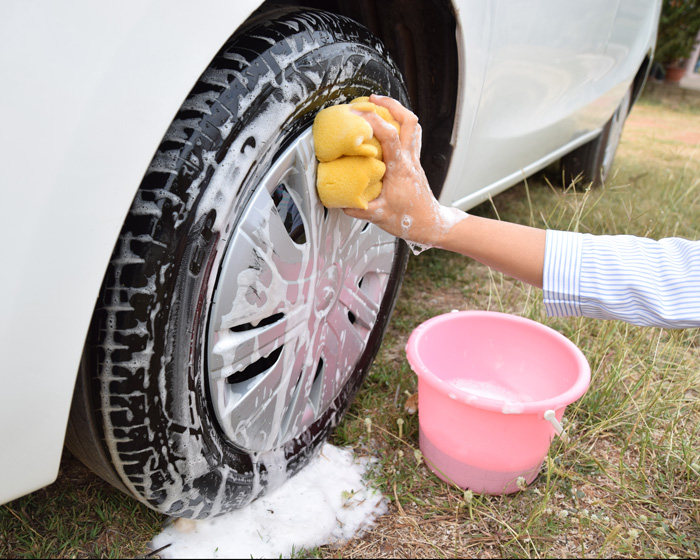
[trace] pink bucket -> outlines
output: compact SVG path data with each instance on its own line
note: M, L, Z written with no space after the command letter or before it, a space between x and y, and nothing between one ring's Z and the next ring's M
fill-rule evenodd
M428 320L414 330L406 346L408 361L418 377L420 448L428 466L441 479L478 493L500 494L518 491L516 480L522 476L528 485L536 478L555 434L562 431L561 422L566 407L584 394L590 383L590 368L581 351L563 335L535 321L503 313L480 311L464 311L444 314Z

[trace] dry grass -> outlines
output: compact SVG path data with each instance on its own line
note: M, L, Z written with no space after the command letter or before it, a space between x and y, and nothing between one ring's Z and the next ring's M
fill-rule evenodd
M485 557L683 557L700 555L700 453L696 445L700 416L698 397L700 337L696 330L669 331L580 318L546 318L538 291L494 273L461 256L431 250L411 260L404 290L389 332L367 384L337 435L336 442L354 445L358 453L371 453L382 458L375 480L390 501L390 511L369 534L340 548L315 551L322 557ZM491 309L525 316L552 326L573 340L584 352L592 368L592 386L584 397L566 410L570 442L554 441L540 476L527 490L507 496L471 496L440 481L413 455L418 448L418 419L402 410L406 395L415 391L416 383L403 349L412 329L427 318L454 309ZM578 184L565 189L553 186L541 177L519 186L473 212L537 226L604 233L700 238L700 157L700 115L654 104L637 104L626 126L613 177L604 189L588 190ZM362 421L367 416L379 427L368 440ZM397 418L405 418L403 439L398 440Z
M584 319L550 319L544 316L539 291L507 279L467 259L438 251L429 251L411 260L401 297L381 351L353 408L334 436L334 442L380 458L374 480L390 501L390 511L371 532L342 546L306 551L304 555L347 558L440 557L700 557L700 452L697 447L700 407L697 397L700 343L697 331L666 331ZM554 441L540 477L525 491L505 497L472 496L435 478L418 457L418 419L402 407L417 385L405 358L404 347L410 332L425 319L455 309L496 309L536 319L562 332L582 348L591 365L594 379L586 396L566 410L571 442ZM517 222L562 229L655 236L680 235L700 239L700 164L697 157L700 114L657 105L637 104L626 127L613 178L604 189L593 191L552 187L540 178L515 188L473 211ZM66 453L56 484L0 507L0 557L130 557L147 554L147 543L160 529L164 518L112 489ZM374 421L369 438L364 421L368 417ZM396 419L405 419L400 439Z

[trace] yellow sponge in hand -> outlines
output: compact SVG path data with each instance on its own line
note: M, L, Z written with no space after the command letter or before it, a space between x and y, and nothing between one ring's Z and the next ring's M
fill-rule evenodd
M372 138L373 132L369 123L359 115L352 113L349 104L327 107L319 112L315 119L312 127L316 156L320 162L329 162L343 156L363 156L376 157L377 153L373 147L365 143Z
M320 162L318 167L317 188L322 203L327 207L349 207L366 209L369 202L379 196L382 186L381 180L385 171L380 143L374 138L372 129L368 122L353 110L376 113L399 130L399 126L388 110L370 102L366 96L354 100L347 104L331 106L320 111L316 117L313 126L313 133L316 156Z
M345 208L349 207L366 209L369 202L379 196L382 186L381 180L385 172L385 166L383 162L374 157L358 156L343 156L332 161L319 163L317 174L317 184L319 196L325 207L332 208Z
M380 116L384 120L395 127L399 132L400 128L399 123L395 120L387 108L377 105L369 101L369 97L361 97L353 99L349 104L355 106L351 107L365 112L370 111L374 112Z

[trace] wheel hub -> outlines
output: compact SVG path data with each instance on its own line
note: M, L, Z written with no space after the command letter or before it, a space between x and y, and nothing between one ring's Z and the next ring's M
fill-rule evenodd
M341 277L340 267L336 264L332 263L321 276L316 288L316 302L315 307L319 316L325 316L336 301L340 289Z
M323 209L316 191L316 162L311 131L306 130L285 150L258 184L248 202L234 220L229 237L221 240L221 258L210 308L207 347L208 388L219 425L232 444L251 452L275 449L299 435L326 412L354 372L376 321L395 259L396 240L378 228L346 216L340 209Z

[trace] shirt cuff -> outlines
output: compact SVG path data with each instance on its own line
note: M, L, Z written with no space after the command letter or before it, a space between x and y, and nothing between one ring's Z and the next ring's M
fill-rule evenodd
M582 316L580 298L580 283L582 248L582 234L574 232L568 232L550 230L546 232L545 259L543 273L543 299L546 312L548 316Z

